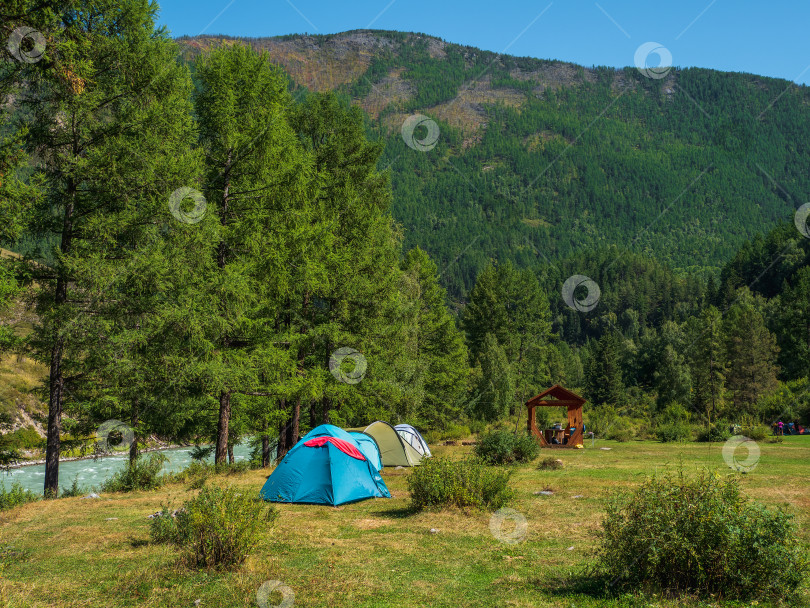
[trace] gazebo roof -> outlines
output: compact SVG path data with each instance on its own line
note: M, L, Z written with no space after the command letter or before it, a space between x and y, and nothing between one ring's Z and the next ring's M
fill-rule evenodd
M543 406L562 407L581 407L587 400L559 385L555 385L527 401L525 405L528 407ZM546 397L551 397L554 399L546 399Z

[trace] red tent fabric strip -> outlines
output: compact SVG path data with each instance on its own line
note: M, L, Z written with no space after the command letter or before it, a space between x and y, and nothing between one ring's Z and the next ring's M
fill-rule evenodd
M334 437L323 436L312 439L304 443L304 446L309 447L323 447L326 443L330 443L346 454L354 458L362 461L366 460L365 456L353 445L345 440Z

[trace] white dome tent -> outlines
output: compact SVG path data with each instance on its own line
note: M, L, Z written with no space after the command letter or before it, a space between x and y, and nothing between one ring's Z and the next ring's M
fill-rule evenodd
M406 424L397 424L395 429L400 437L424 457L432 457L427 443L421 435L413 426Z

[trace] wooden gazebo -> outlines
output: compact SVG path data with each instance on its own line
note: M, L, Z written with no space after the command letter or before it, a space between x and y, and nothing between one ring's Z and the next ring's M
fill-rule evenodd
M527 430L541 442L542 447L563 448L572 448L583 444L583 419L582 408L586 400L578 395L557 385L550 388L526 402L528 411ZM535 419L535 407L567 407L568 427L559 430L551 429L544 429L542 433L537 427Z

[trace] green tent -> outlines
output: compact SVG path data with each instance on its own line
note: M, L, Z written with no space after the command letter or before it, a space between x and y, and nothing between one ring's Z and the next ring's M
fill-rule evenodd
M380 450L383 466L404 466L408 467L418 465L424 457L409 444L401 439L395 428L386 422L376 421L367 427L361 428L345 429L350 432L363 432L374 438Z

